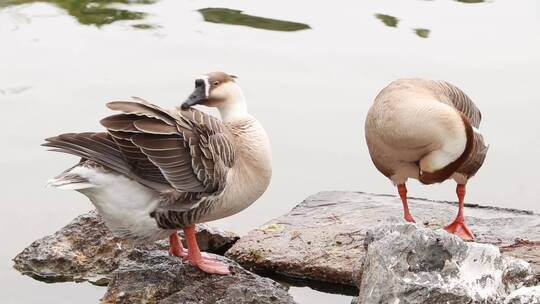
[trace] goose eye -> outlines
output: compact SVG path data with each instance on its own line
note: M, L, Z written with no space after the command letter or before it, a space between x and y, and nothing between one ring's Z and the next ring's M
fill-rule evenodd
M216 81L212 84L215 86L219 85L219 81Z

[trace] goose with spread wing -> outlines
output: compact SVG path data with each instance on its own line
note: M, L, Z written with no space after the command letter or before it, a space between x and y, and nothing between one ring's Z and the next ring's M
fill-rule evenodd
M149 241L169 237L171 255L184 258L206 273L229 274L228 266L199 251L194 228L195 224L219 219L233 215L248 207L263 194L269 185L271 174L271 157L269 140L261 124L248 113L243 93L233 76L220 72L213 72L198 77L195 81L195 90L179 109L167 110L138 98L132 101L116 101L106 104L109 108L120 113L104 118L101 122L107 132L70 133L48 138L44 144L52 150L81 156L80 162L48 182L51 187L76 190L87 196L102 216L110 230L118 236L141 241ZM220 120L191 107L198 104L217 108L222 116ZM177 229L184 229L188 250L184 249L177 235Z
M459 207L457 216L453 223L445 227L447 231L454 233L466 240L471 240L475 237L465 223L463 211L465 193L467 181L482 167L488 149L478 128L481 120L481 113L470 98L461 90L448 82L419 79L401 79L391 83L379 93L368 113L365 123L365 135L370 155L376 168L396 185L403 204L405 221L415 222L408 208L406 183L409 177L426 184L440 183L450 178L457 182L456 192L458 197Z

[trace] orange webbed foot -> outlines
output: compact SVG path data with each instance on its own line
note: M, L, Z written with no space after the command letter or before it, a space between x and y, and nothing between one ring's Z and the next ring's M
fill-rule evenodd
M462 239L466 241L470 241L474 240L474 236L472 232L467 226L463 220L460 220L456 219L455 221L443 228L447 231L458 236Z
M184 258L186 258L188 254L187 250L183 249L170 247L169 250L169 255L172 256Z
M187 259L188 255L188 250L181 248L183 249L178 249L174 248L170 247L172 248L169 248L169 255L171 256L180 257L185 260ZM215 260L216 259L209 254L205 252L201 252L201 256L206 259L213 260Z
M208 255L201 255L201 258L196 259L188 256L187 259L191 264L198 268L202 271L206 273L213 274L226 275L230 273L228 265L222 262L216 260Z
M411 223L416 223L416 222L412 216L413 215L408 214L405 214L404 217L405 221Z

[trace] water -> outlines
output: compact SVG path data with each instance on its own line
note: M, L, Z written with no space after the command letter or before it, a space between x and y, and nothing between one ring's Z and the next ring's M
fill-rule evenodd
M484 117L481 128L491 146L485 165L470 183L467 200L471 202L540 211L540 194L536 185L540 147L540 94L538 73L540 65L540 6L536 0L454 1L449 0L341 1L331 3L305 0L295 1L181 1L173 0L147 1L5 0L0 2L0 114L2 209L0 224L3 248L0 252L0 283L3 303L61 302L95 303L106 290L86 284L44 284L20 275L12 269L11 258L34 240L55 231L77 215L92 208L86 198L74 192L52 191L44 188L44 182L75 162L74 157L46 152L39 145L44 138L64 132L100 130L98 120L109 113L103 105L106 101L138 95L166 107L177 105L192 91L194 75L213 70L223 70L239 76L252 113L265 125L273 145L274 169L273 181L267 193L254 205L239 215L214 223L221 227L243 233L287 211L308 195L321 190L359 190L394 194L394 188L371 164L363 136L363 120L372 100L379 90L395 78L413 76L448 80L465 90L481 109ZM414 196L454 200L454 185L450 182L428 188L411 181L408 192ZM292 287L291 292L300 303L349 303L351 298L320 293L305 288Z

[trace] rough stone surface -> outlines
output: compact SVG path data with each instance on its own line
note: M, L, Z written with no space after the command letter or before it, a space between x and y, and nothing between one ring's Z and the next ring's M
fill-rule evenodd
M378 224L402 222L402 205L398 197L389 195L380 195L356 192L322 192L309 197L288 213L269 222L245 236L225 254L243 266L256 271L274 273L299 278L305 278L328 282L355 285L353 274L360 271L360 258L366 254L363 244L366 231ZM468 225L475 232L478 242L494 244L500 247L507 247L513 245L516 239L531 241L540 241L540 216L526 211L469 205L464 209ZM409 199L411 211L418 222L429 228L439 228L452 221L457 214L457 204L419 199ZM525 258L533 263L540 263L537 250ZM522 252L514 248L512 255L523 258Z
M196 304L239 304L258 303L262 304L295 303L283 286L267 278L264 278L243 269L238 264L223 257L214 256L221 261L226 262L230 265L231 274L226 276L210 275L201 272L192 266L161 251L153 251L133 249L120 263L113 275L106 294L102 299L102 303L154 303L171 304L175 303Z
M538 241L534 242L525 240L517 239L513 245L507 246L500 247L502 252L507 255L512 256L523 259L529 262L533 268L533 269L536 274L536 278L539 283L540 281L540 242Z
M365 245L368 249L363 264L363 273L357 278L360 292L358 302L363 303L455 304L462 303L473 303L494 304L503 302L507 295L516 289L534 282L534 274L530 265L525 261L502 255L496 246L462 241L459 237L449 234L442 229L434 230L408 223L379 226L367 232Z
M101 218L96 212L92 211L78 217L57 232L34 242L14 258L15 268L22 273L39 280L48 282L87 281L99 285L107 285L110 279L110 275L118 266L120 261L129 253L129 249L135 246L112 236ZM238 240L238 236L232 233L223 231L200 224L197 228L199 244L202 250L217 253L224 253L232 244ZM168 240L164 240L151 244L136 247L152 250L167 252L168 248Z
M533 287L523 287L513 292L505 299L504 304L540 304L540 286L535 286Z

